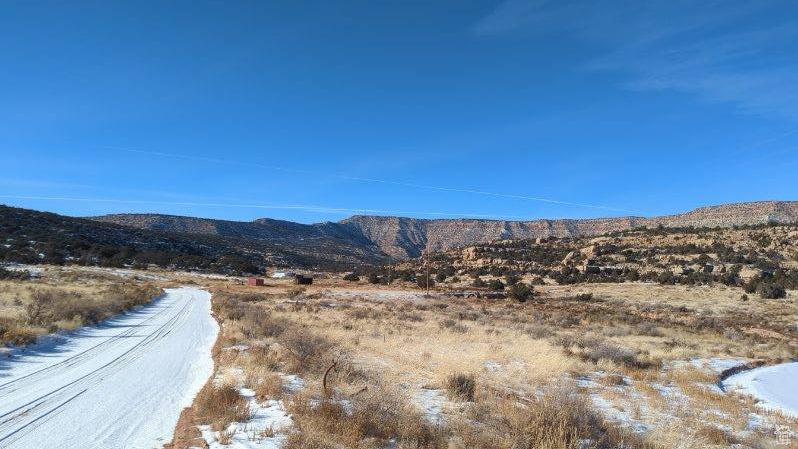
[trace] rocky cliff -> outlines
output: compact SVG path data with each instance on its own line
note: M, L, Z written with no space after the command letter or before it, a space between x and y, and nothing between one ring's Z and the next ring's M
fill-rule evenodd
M798 202L770 202L740 203L700 208L683 214L653 218L631 217L569 220L570 219L522 221L509 221L468 219L432 220L396 217L370 216L355 216L336 223L329 222L309 225L277 220L261 219L250 222L239 222L159 215L135 214L112 215L92 218L96 220L141 228L167 231L218 235L260 240L279 241L285 244L300 242L306 247L308 238L327 243L334 242L350 247L361 247L369 253L376 250L401 260L420 256L425 251L442 251L495 240L536 238L553 236L560 237L590 236L642 227L730 227L744 225L765 224L771 222L798 223Z

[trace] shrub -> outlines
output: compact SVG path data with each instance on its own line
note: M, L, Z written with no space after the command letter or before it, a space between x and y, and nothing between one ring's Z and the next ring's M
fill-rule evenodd
M19 346L25 346L34 343L40 335L44 333L43 329L33 328L29 326L21 325L11 320L0 321L0 343L9 344Z
M468 332L468 327L452 319L444 319L439 323L441 328L445 328L458 333L464 333Z
M236 295L238 299L243 302L259 302L267 299L270 295L263 293L247 293L243 294Z
M50 291L36 290L32 292L30 300L25 307L25 316L27 324L42 324L48 319L53 307L55 300L53 293Z
M510 298L520 302L524 302L530 299L534 296L534 289L530 286L524 283L519 282L515 284L510 287L509 294Z
M428 288L433 288L435 284L435 281L433 277L429 277L429 279L427 278L426 274L427 273L423 273L416 276L416 280L417 284L419 287L424 289L430 287ZM429 285L427 285L427 279L430 280L429 281Z
M30 278L30 272L26 270L10 270L0 267L0 280L4 280L8 279L15 280L26 280Z
M766 299L779 299L786 298L786 292L785 288L780 285L772 283L762 282L757 287L757 291L761 298Z
M354 273L349 273L343 276L343 278L344 280L352 282L356 282L360 279L358 275Z
M246 313L246 306L236 298L227 298L225 299L221 298L218 300L213 302L216 313L219 314L222 319L227 320L239 320L243 318Z
M276 337L284 333L289 326L288 320L282 318L274 317L266 310L257 306L246 307L244 316L240 320L241 332L248 338L255 339L267 337Z
M447 377L446 382L446 390L450 397L454 399L464 400L470 402L474 400L474 396L476 384L475 376L472 374L455 373Z
M231 423L236 422L243 422L251 419L251 412L247 401L240 394L237 388L228 385L217 387L210 381L200 392L197 396L195 402L195 406L197 414L197 419L204 424L210 424L213 429L218 431L224 428Z
M675 285L677 280L673 272L667 270L660 273L657 277L657 282L664 285Z
M505 286L503 282L497 279L494 279L488 282L488 288L494 291L500 291L504 290Z
M659 327L652 323L646 323L640 323L635 326L636 334L641 335L656 337L660 337L664 335L663 334Z
M292 361L289 365L289 369L294 372L307 372L320 373L324 371L331 358L330 355L334 347L333 343L325 337L308 332L306 329L292 328L283 334L281 340L282 346L292 355Z
M278 374L271 373L264 379L260 379L254 386L254 390L259 401L263 401L268 399L275 400L281 399L284 392L284 384L283 380Z
M647 363L639 361L633 352L619 346L609 344L599 343L591 347L587 348L587 352L583 355L586 359L596 363L600 360L608 360L623 366L643 368L648 367Z
M748 282L744 284L743 288L744 288L745 293L751 294L756 292L761 281L761 277L759 275L755 275L757 276L752 277Z
M478 425L466 424L456 429L464 447L475 449L503 448L524 449L542 448L547 449L567 448L572 449L589 447L595 449L623 448L638 449L651 447L635 436L607 423L593 411L587 399L576 392L566 389L549 389L525 402L521 407L515 398L494 399L488 398L480 406L484 409Z
M309 398L301 394L290 403L290 411L299 431L290 433L283 446L284 449L334 449L344 447L392 447L426 449L443 449L448 447L445 429L431 423L411 405L399 395L379 384L371 386L346 406L340 401L327 397L319 399L312 404Z
M514 274L509 274L505 276L505 281L506 285L511 286L515 285L521 281L520 277Z

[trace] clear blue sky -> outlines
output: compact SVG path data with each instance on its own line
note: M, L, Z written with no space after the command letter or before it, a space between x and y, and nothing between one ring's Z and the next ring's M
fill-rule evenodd
M307 222L342 219L358 210L423 217L475 216L529 218L670 214L709 204L772 199L798 200L798 3L791 1L566 1L562 0L340 1L70 1L4 0L0 17L0 158L0 203L74 215L122 212L155 212L244 220L265 216Z

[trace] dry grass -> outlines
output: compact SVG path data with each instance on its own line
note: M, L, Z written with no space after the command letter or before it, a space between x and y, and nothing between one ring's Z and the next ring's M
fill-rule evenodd
M264 374L258 375L252 386L256 394L256 398L261 401L270 400L278 400L283 397L285 385L283 379L275 373L270 372Z
M95 324L118 314L148 303L163 293L159 285L151 282L133 280L110 276L103 276L93 272L71 271L64 273L63 269L49 268L40 279L24 281L0 281L0 344L9 344L21 346L33 343L38 337L48 333L64 330L73 330L83 326ZM70 283L62 283L65 278Z
M230 285L214 296L215 309L223 322L224 345L246 344L252 347L243 354L223 352L223 364L250 372L249 386L261 385L277 372L299 374L308 386L301 394L283 394L296 424L286 447L384 447L391 438L401 447L504 448L543 447L591 447L700 448L735 441L751 447L768 447L773 438L762 431L740 438L750 412L762 413L751 402L732 395L719 395L708 388L718 377L700 369L668 369L670 362L701 358L742 358L778 360L791 354L789 340L744 333L743 328L755 325L771 331L798 317L793 303L784 302L780 311L755 299L743 306L734 292L694 290L682 286L610 285L543 287L544 294L535 301L519 304L507 301L443 298L425 299L415 292L376 286L339 286L321 281L297 295L286 285L265 288L265 299L242 301L234 297L250 290ZM627 427L601 417L587 393L597 393L615 408L652 429L643 437L630 434ZM445 425L438 427L420 411L416 397L423 389L441 389L450 393L441 411ZM575 391L557 387L566 380L596 374L594 387ZM384 397L382 404L407 416L402 419L382 412L374 396ZM688 407L663 394L663 387L690 399ZM322 377L333 361L339 362L330 373L327 390L322 389ZM768 415L774 423L796 424L792 421ZM723 425L725 436L705 426ZM690 294L698 292L699 301L690 304ZM383 424L373 423L372 416L381 416Z
M195 406L198 419L205 423L210 424L212 429L216 431L221 431L227 427L230 423L237 422L243 422L247 420L252 416L247 402L240 394L236 387L228 385L216 386L209 382L198 394L195 400Z
M553 388L532 399L520 402L516 398L497 396L488 394L480 398L478 405L469 417L469 421L460 421L455 432L458 443L456 447L481 449L496 448L562 449L603 448L648 448L652 445L607 423L593 411L586 399L575 391L563 388ZM475 421L481 425L474 425L472 421Z
M291 403L290 409L298 431L291 434L284 447L287 449L321 447L385 447L385 443L390 440L395 440L400 448L443 448L447 446L443 429L432 425L403 398L386 387L375 386L348 403L331 398L313 399L312 395L306 394L298 395ZM327 446L333 442L337 443L333 446Z
M447 392L451 398L459 400L473 401L476 387L476 383L475 376L471 374L470 375L459 373L457 374L453 374L447 377L445 384Z

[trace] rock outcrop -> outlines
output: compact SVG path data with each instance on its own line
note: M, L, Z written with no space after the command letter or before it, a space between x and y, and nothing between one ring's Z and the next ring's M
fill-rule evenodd
M571 237L592 236L641 227L728 227L771 223L798 223L798 202L770 202L740 203L700 208L684 214L650 218L634 217L516 221L468 219L449 219L445 220L374 216L354 216L336 223L303 224L271 219L261 219L250 222L240 222L147 214L126 214L97 217L92 219L146 229L188 233L209 234L259 240L276 241L288 244L316 239L320 241L342 243L349 247L361 247L371 252L376 249L400 261L420 256L425 252L445 251L450 249L499 240L556 237Z

